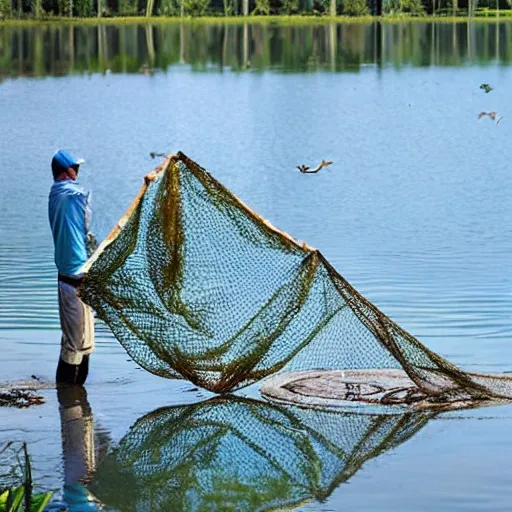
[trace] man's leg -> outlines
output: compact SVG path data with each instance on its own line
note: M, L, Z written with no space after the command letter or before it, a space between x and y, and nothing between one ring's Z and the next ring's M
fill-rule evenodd
M59 384L75 384L77 379L79 365L74 365L66 363L60 358L58 364L56 374L56 382Z
M56 377L57 383L76 384L84 384L87 377L89 364L89 355L94 351L94 319L91 309L81 301L77 294L76 288L70 284L59 281L59 310L62 332L60 361L58 365Z
M83 385L87 379L89 368L89 355L83 355L82 362L78 365L74 365L66 363L61 359L59 359L56 375L56 382L59 383Z
M87 378L89 369L89 355L84 355L81 363L79 366L77 378L76 383L80 385L84 384Z

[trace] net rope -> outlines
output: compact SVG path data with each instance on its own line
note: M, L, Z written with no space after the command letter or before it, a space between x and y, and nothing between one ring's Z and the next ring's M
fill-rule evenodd
M201 167L182 153L170 157L146 179L140 192L122 219L85 265L86 277L79 293L111 330L133 359L148 371L164 377L186 379L213 392L221 393L238 389L275 374L308 370L402 370L422 394L454 400L512 399L512 379L506 376L467 373L431 350L399 326L366 299L340 275L317 249L299 243L254 212Z

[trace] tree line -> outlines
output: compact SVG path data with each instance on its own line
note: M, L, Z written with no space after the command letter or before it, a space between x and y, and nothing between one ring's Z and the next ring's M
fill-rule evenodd
M126 16L166 16L171 17L230 16L268 15L359 16L387 14L388 15L469 15L478 14L481 9L503 10L512 8L512 0L0 0L0 19L15 18L24 18L45 19L53 17L80 18Z

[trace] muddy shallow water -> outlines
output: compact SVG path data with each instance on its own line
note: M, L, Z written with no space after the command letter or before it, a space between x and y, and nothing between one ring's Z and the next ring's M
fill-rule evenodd
M359 291L428 346L467 370L493 373L512 371L512 261L512 193L510 132L511 24L452 25L384 25L379 48L373 25L261 30L261 26L229 31L162 25L147 36L147 29L75 29L74 33L0 28L0 117L7 128L0 141L0 349L0 382L30 379L31 374L52 381L59 347L56 277L46 210L52 152L62 146L87 159L80 178L93 192L94 228L100 238L107 233L137 192L143 176L155 165L148 152L183 150L276 226L318 248ZM43 489L56 489L59 500L65 483L84 473L89 491L113 510L260 510L263 506L296 506L309 511L509 510L512 496L512 408L508 406L429 416L326 415L261 403L256 386L243 393L249 400L208 401L214 396L182 381L165 381L138 368L104 326L97 325L97 344L85 397L59 397L53 387L41 391L47 403L24 410L0 408L0 441L27 440L33 460L35 482ZM313 176L299 174L297 164L317 165L323 158L335 161L331 167ZM62 430L74 418L78 427L63 445ZM496 110L504 117L498 125L477 113ZM484 82L495 87L488 95L478 88ZM86 496L86 490L71 487L71 496ZM173 471L162 475L161 464Z

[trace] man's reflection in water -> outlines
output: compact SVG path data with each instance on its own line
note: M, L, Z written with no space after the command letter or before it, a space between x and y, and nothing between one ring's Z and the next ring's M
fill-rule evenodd
M85 388L81 386L62 386L57 389L58 396L62 438L64 470L64 484L63 497L65 508L60 510L71 512L90 512L102 510L102 505L84 486L89 483L96 468L96 460L94 422L91 408L87 398L87 393Z

